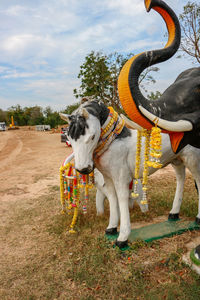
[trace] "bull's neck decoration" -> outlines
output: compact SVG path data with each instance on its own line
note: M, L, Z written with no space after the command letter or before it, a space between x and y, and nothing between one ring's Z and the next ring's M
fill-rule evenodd
M108 107L109 111L109 114L107 119L101 128L101 133L99 141L97 146L94 152L94 158L98 158L99 157L107 150L109 146L112 142L122 131L124 127L125 123L125 122L112 107Z
M82 204L82 209L84 214L87 213L87 207L89 196L89 189L94 186L94 174L93 172L88 175L81 174L75 170L74 165L71 161L74 159L74 153L67 157L60 168L60 197L62 208L61 214L69 214L73 214L72 221L70 225L69 233L76 233L74 228L76 224L78 216L78 212L80 204ZM84 197L85 198L81 199L81 188L84 192Z
M157 101L146 99L142 94L139 88L138 80L140 75L144 69L155 64L160 63L167 60L173 56L179 48L181 35L180 25L177 17L170 7L161 0L144 0L147 13L152 9L159 13L165 22L168 32L168 40L164 48L145 52L134 56L126 62L120 73L118 81L118 88L120 100L123 107L128 116L135 122L149 131L156 124L165 133L169 133L170 135L173 151L177 152L188 143L195 146L197 139L190 133L195 131L195 137L199 136L200 120L200 89L198 88L200 80L200 68L193 68L182 73L176 80L163 94ZM182 141L181 147L179 146ZM183 137L185 138L183 143ZM200 143L197 145L200 147Z

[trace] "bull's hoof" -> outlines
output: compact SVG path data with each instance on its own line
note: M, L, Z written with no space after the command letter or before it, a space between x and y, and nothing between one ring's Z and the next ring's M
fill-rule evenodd
M109 228L105 230L105 233L108 235L116 235L117 233L117 228Z
M200 218L197 218L196 216L195 222L199 225L200 225Z
M168 220L171 221L175 221L179 220L179 213L174 214L170 213L168 217Z
M118 248L119 246L119 249L122 249L128 247L128 240L124 241L120 241L116 240L115 244Z

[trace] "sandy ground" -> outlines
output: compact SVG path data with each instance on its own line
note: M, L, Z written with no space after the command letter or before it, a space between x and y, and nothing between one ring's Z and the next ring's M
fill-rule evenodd
M10 202L17 201L25 198L34 199L45 193L45 192L50 186L59 185L59 168L63 161L72 151L72 149L66 147L65 143L61 143L60 138L60 133L42 132L37 132L34 130L28 130L28 128L20 128L20 130L7 131L5 132L0 132L0 207L1 223L5 220L5 213L9 208Z

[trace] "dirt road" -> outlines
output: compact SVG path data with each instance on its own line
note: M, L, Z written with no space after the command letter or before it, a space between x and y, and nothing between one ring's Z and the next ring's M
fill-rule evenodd
M15 201L26 198L36 198L41 195L44 194L46 189L53 185L59 185L59 168L63 160L72 152L71 148L67 148L64 143L61 143L59 133L43 132L36 132L35 130L22 129L13 131L0 132L0 196L1 200L0 205L0 214L2 215L1 222L6 218L4 213L9 207L9 203Z

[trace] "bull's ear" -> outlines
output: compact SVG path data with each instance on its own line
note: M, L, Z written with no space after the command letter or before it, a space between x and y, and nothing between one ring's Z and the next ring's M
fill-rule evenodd
M82 108L81 111L81 115L86 119L88 119L89 115L88 111L84 108Z
M81 104L82 104L86 102L91 102L95 100L94 97L95 96L86 96L81 99Z
M72 119L71 115L63 114L64 113L59 113L59 114L61 118L62 119L68 123L70 123Z
M89 98L87 97L83 97L81 100L81 104L82 104L89 101Z

